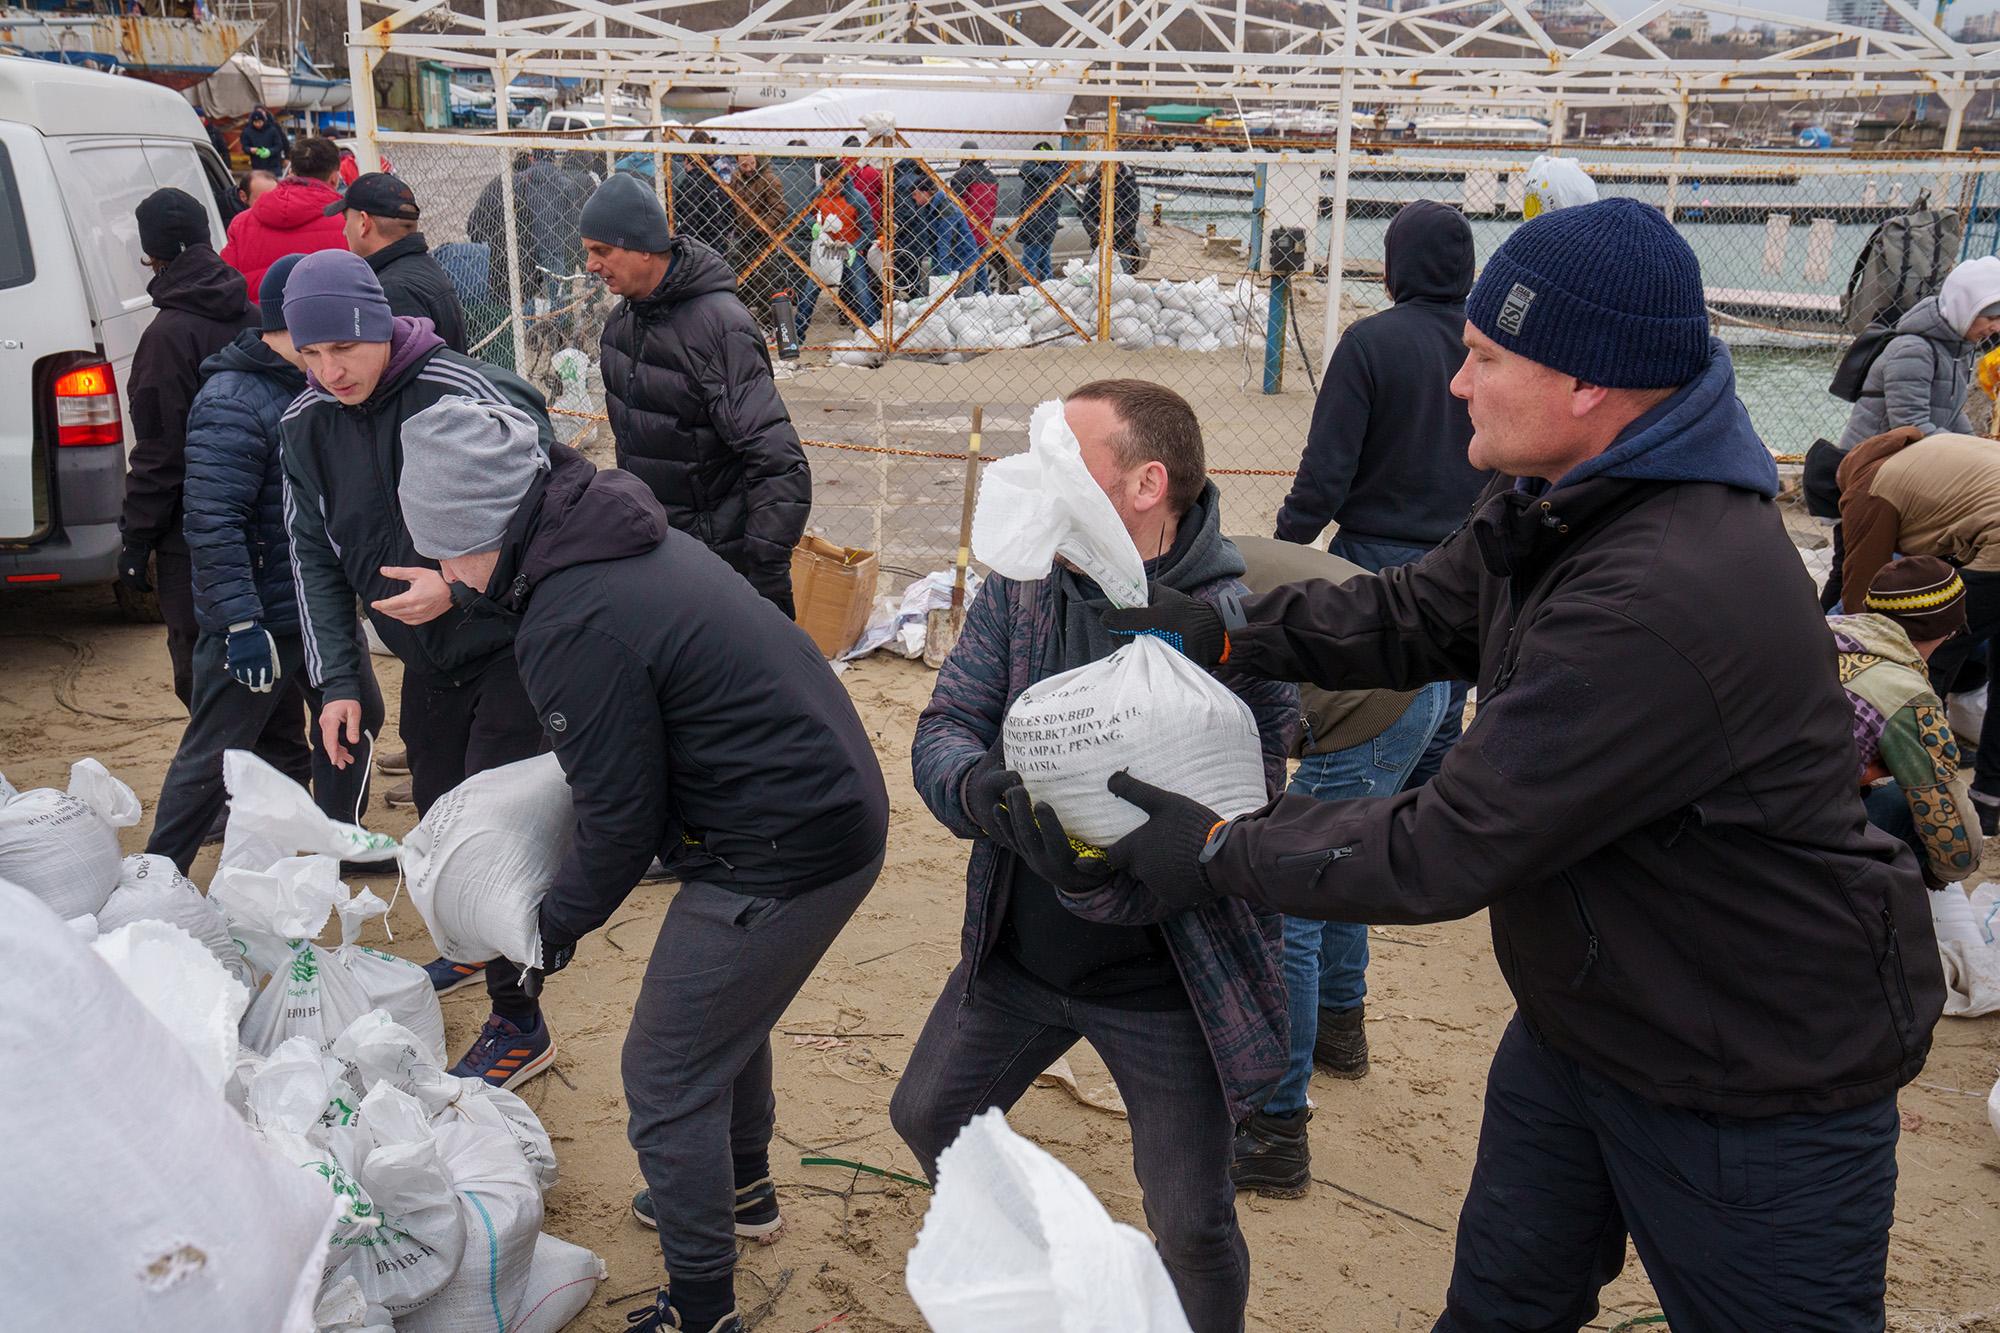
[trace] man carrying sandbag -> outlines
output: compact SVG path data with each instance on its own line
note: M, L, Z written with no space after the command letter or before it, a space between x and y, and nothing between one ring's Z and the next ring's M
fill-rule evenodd
M961 959L936 1003L891 1103L891 1121L928 1175L965 1123L989 1108L1009 1109L1044 1069L1082 1038L1102 1056L1127 1103L1146 1218L1195 1333L1229 1333L1242 1327L1249 1277L1248 1253L1236 1220L1231 1165L1235 1125L1261 1108L1288 1064L1286 1001L1277 918L1230 899L1182 910L1097 917L1079 898L1104 882L1062 839L1041 836L1021 777L1007 770L1000 734L1008 710L1030 684L1109 656L1121 644L1100 627L1105 598L1092 578L1063 566L1031 584L993 575L983 585L917 727L911 756L917 789L940 823L972 843ZM1205 602L1243 594L1243 560L1219 529L1219 492L1206 478L1201 427L1187 402L1167 388L1141 380L1088 383L1069 395L1062 410L1092 477L1110 498L1155 584ZM1267 792L1280 790L1299 701L1293 687L1222 674L1256 716Z
M367 651L352 629L357 596L382 640L405 663L399 730L407 748L418 812L475 773L534 756L546 749L541 726L523 690L512 650L512 621L490 606L458 603L437 569L418 554L405 527L395 484L409 458L436 445L411 419L445 398L505 406L527 420L545 445L554 443L541 394L512 373L449 350L425 320L393 315L375 273L363 258L342 250L318 252L299 260L284 288L284 318L308 372L308 386L282 418L286 514L308 674L325 699L318 718L323 744L337 766L367 762L361 698ZM535 1000L523 992L514 963L437 959L426 967L439 994L484 977L493 1010L471 1048L450 1072L512 1089L552 1065L556 1046Z
M1293 796L1226 823L1182 797L1115 777L1111 784L1152 818L1110 853L1128 897L1182 907L1237 899L1346 922L1432 922L1489 910L1497 960L1519 1004L1490 1070L1477 1161L1458 1225L1455 1265L1438 1329L1575 1329L1592 1319L1632 1237L1668 1321L1685 1329L1881 1328L1896 1175L1897 1089L1920 1071L1944 997L1927 896L1906 848L1863 820L1852 721L1814 595L1777 516L1775 467L1737 398L1728 350L1711 336L1696 256L1655 208L1615 198L1527 221L1489 260L1468 302L1468 358L1453 387L1471 406L1473 463L1522 480L1492 489L1467 527L1418 564L1347 582L1294 584L1245 602L1235 615L1161 589L1151 607L1105 617L1116 632L1178 632L1192 657L1275 679L1399 687L1455 676L1478 680L1479 715L1430 785L1388 799L1320 802Z
M510 407L450 397L409 423L429 444L406 455L399 493L415 547L493 613L519 621L515 644L522 680L568 778L576 818L573 842L539 909L543 966L529 982L567 966L580 938L606 923L659 855L682 879L651 957L623 1052L631 1139L650 1189L633 1202L640 1219L657 1226L669 1284L639 1328L739 1333L733 1285L737 1235L772 1236L780 1222L768 1157L775 1115L770 1031L877 878L887 838L888 799L878 763L850 699L804 632L694 537L674 529L644 482L622 470L599 471L565 446L543 452L532 420Z

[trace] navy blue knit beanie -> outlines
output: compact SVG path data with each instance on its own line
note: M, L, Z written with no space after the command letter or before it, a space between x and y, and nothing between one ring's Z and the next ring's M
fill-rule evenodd
M1518 227L1489 260L1467 300L1468 322L1505 349L1594 385L1611 388L1676 388L1699 377L1711 355L1710 329L1699 264L1690 247L1656 207L1621 197L1540 215Z

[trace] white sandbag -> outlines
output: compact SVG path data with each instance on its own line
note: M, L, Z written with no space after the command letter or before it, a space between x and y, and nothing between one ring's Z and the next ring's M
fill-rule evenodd
M69 918L64 923L78 939L86 943L93 942L100 933L97 918L90 913L75 917Z
M339 879L338 863L330 856L314 855L280 858L261 870L223 866L212 882L208 900L219 907L250 972L253 992L262 990L274 974L291 966L294 941L317 938L334 907L348 898L348 891Z
M150 1333L309 1333L320 1274L319 1258L335 1211L322 1182L309 1181L266 1151L191 1058L108 967L43 904L16 885L0 887L0 1066L0 1122L8 1127L8 1150L0 1155L0 1199L7 1200L6 1244L0 1246L0 1324L17 1329L143 1329Z
M570 846L575 821L568 784L553 753L479 772L439 798L405 840L401 858L412 900L443 957L475 963L502 956L524 967L541 966L537 921L538 907Z
M1987 707L1989 686L1982 685L1977 689L1969 692L1952 694L1947 701L1947 720L1954 734L1962 746L1976 745L1980 738Z
M377 1010L356 1020L332 1045L332 1059L341 1067L348 1091L357 1101L382 1083L414 1096L435 1124L464 1122L506 1133L544 1191L553 1186L560 1176L551 1138L532 1108L515 1094L479 1079L453 1076L428 1057L416 1035L393 1021L386 1012Z
M542 1189L506 1134L479 1125L459 1122L434 1125L438 1146L450 1178L465 1237L463 1255L450 1281L420 1308L397 1319L399 1333L511 1333L527 1292L535 1249L543 1218Z
M227 750L224 754L224 780L230 799L220 866L260 870L297 853L323 854L341 862L386 862L395 859L395 839L332 819L319 810L306 789L248 750Z
M1048 1330L1052 1333L1189 1333L1189 1326L1162 1261L1143 1232L1113 1221L1085 1184L1051 1155L1012 1132L999 1110L991 1110L971 1121L939 1159L937 1189L906 1268L906 1286L933 1333L989 1333L993 1330Z
M249 998L244 988L200 941L178 926L161 920L136 921L100 935L90 946L149 1011L190 1052L208 1085L220 1095L233 1071L238 1047L237 1030Z
M246 1073L239 1074L244 1086L243 1111L246 1119L260 1131L282 1131L309 1137L320 1130L353 1126L361 1099L350 1091L342 1065L319 1050L310 1037L289 1038Z
M316 1333L394 1333L393 1321L387 1312L369 1305L356 1280L350 1276L344 1276L325 1290L314 1312Z
M368 1301L397 1317L397 1322L432 1299L450 1282L466 1252L465 1225L439 1138L418 1102L393 1088L379 1087L363 1100L357 1128L325 1133L380 1225L369 1228L336 1229L329 1280L354 1276Z
M1039 681L1019 695L1002 723L1007 767L1020 773L1031 796L1050 805L1072 838L1106 847L1145 822L1145 813L1107 790L1107 779L1121 769L1144 781L1195 799L1227 818L1259 808L1267 801L1259 732L1249 706L1206 672L1157 637L1143 636L1104 659Z
M972 537L973 554L1005 577L1026 581L1046 577L1056 556L1066 557L1091 576L1116 607L1145 606L1147 589L1143 563L1118 514L1081 459L1080 446L1065 422L1060 400L1042 402L1031 415L1029 452L997 460L984 470L974 514Z
M1934 925L1946 989L1944 1015L1970 1018L2000 1011L2000 885L1982 883L1968 894L1957 883L1930 893Z
M434 986L422 965L358 943L363 922L376 917L384 918L385 929L388 904L370 890L363 889L335 908L341 922L342 942L332 956L360 986L369 1003L366 1009L384 1009L396 1022L416 1034L441 1063L446 1056L446 1040L442 1009Z
M1524 178L1523 217L1530 220L1542 213L1598 201L1596 185L1575 160L1542 154L1532 161Z
M1997 1135L2000 1135L2000 1079L1996 1079L1994 1086L1989 1093L1987 1104L1987 1111L1989 1123Z
M108 932L141 920L163 921L179 927L204 945L246 989L255 985L252 969L230 933L228 922L219 904L210 901L162 855L138 854L123 859L118 884L96 915L99 931Z
M594 1252L545 1233L537 1237L523 1300L508 1333L560 1333L587 1305L597 1284L607 1277L606 1265Z
M140 817L139 803L129 787L112 777L96 759L84 759L72 765L68 791L37 788L11 794L0 805L0 878L20 886L49 905L58 916L66 919L97 912L118 883L120 852L116 830L134 825Z

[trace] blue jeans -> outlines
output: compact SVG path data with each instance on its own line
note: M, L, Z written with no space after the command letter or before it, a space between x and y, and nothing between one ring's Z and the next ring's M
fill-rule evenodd
M1288 993L1291 1041L1288 1070L1264 1109L1271 1115L1290 1115L1306 1107L1320 1009L1345 1010L1361 1006L1366 993L1365 969L1370 955L1366 925L1285 917L1283 967ZM1289 792L1322 800L1393 796L1403 789L1447 707L1448 687L1438 681L1423 687L1398 719L1375 738L1349 749L1304 757L1292 781Z
M1457 742L1461 734L1468 687L1467 682L1453 681L1449 683L1450 699L1445 715L1407 782L1411 788L1424 786L1439 772L1444 756ZM1350 540L1338 533L1329 545L1330 552L1372 572L1413 563L1429 553L1432 547L1379 540Z
M1052 277L1052 243L1025 244L1022 249L1022 262L1026 272L1038 281L1046 282Z

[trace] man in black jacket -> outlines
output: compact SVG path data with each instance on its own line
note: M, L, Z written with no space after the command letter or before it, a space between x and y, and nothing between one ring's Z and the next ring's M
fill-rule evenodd
M169 186L151 193L135 210L145 265L155 273L147 288L156 312L137 344L127 387L134 436L121 518L120 582L134 592L151 591L157 583L160 611L166 623L174 692L185 706L192 706L194 649L198 633L187 544L182 531L185 431L189 408L201 384L200 365L253 322L243 277L221 260L212 247L208 212L191 195Z
M367 800L368 765L335 769L314 729L301 724L320 707L320 695L307 679L284 520L280 422L287 407L307 386L303 366L286 329L283 311L284 284L300 256L285 256L269 269L260 288L261 329L248 330L201 365L203 383L188 415L183 524L192 562L194 604L201 632L195 650L191 718L162 786L145 850L168 857L186 874L208 829L226 809L222 755L230 748L250 748L312 791L320 809L334 819L360 824ZM365 655L360 682L364 731L379 731L384 704Z
M434 331L453 352L467 352L465 321L456 290L447 272L430 253L425 236L416 229L421 210L408 186L393 174L376 172L359 175L342 198L324 208L328 216L343 212L348 249L364 258L376 275L393 314L431 319Z
M1466 355L1461 335L1475 268L1471 227L1458 209L1421 199L1401 208L1385 232L1385 285L1395 305L1348 327L1333 351L1317 398L1310 433L1291 492L1278 515L1275 535L1282 540L1310 544L1332 520L1338 527L1330 551L1372 572L1418 560L1459 527L1490 476L1466 457L1472 428L1465 405L1449 388ZM1467 685L1454 680L1446 714L1409 781L1414 786L1431 779L1460 732Z
M254 108L239 135L240 144L251 166L276 172L281 170L289 152L289 140L283 128L263 106Z
M618 465L645 480L666 511L670 524L702 541L785 614L793 615L790 554L803 532L811 504L811 472L773 377L768 349L755 320L737 297L735 279L725 259L704 245L673 235L652 191L637 177L617 173L599 187L582 215L587 268L623 299L602 328L601 363Z
M403 524L396 483L411 447L406 424L425 408L448 396L504 407L524 418L545 446L554 443L542 395L512 373L451 351L420 319L392 316L371 268L358 257L343 250L317 252L299 261L285 286L284 316L309 373L308 386L282 417L286 515L308 672L325 699L319 715L321 738L336 767L366 763L362 676L367 653L352 630L357 597L384 643L405 665L399 722L419 813L470 775L542 753L545 740L515 668L511 620L484 604L457 602L435 566L418 555ZM553 1038L511 962L437 959L426 967L440 993L485 977L493 1012L454 1073L510 1088L549 1068L555 1053Z
M567 965L580 938L607 922L657 855L683 880L652 952L623 1052L631 1139L649 1188L633 1202L640 1220L657 1227L669 1283L639 1328L739 1333L733 1283L737 1236L772 1237L780 1224L768 1153L775 1118L770 1031L874 882L883 861L889 805L880 768L853 704L807 637L694 539L673 529L645 484L623 471L599 471L563 445L544 455L518 413L448 398L415 418L399 493L417 550L440 561L445 576L517 620L520 673L568 779L576 817L573 843L540 908L541 977Z
M1519 228L1489 262L1468 302L1467 361L1453 386L1471 406L1473 463L1522 480L1490 490L1468 527L1422 561L1365 579L1284 586L1224 615L1171 597L1106 619L1115 630L1178 629L1192 656L1278 679L1399 688L1451 676L1478 679L1480 713L1433 783L1385 800L1317 802L1292 796L1225 824L1189 800L1116 776L1111 784L1152 818L1108 855L1131 872L1126 891L1172 903L1230 894L1299 914L1377 923L1441 921L1488 909L1498 963L1519 1005L1490 1072L1477 1162L1459 1223L1454 1272L1439 1329L1573 1329L1590 1320L1631 1235L1669 1321L1685 1329L1881 1328L1896 1173L1897 1089L1921 1071L1944 994L1927 897L1908 848L1867 824L1855 789L1852 720L1814 597L1773 506L1776 471L1737 398L1727 348L1711 339L1696 257L1655 208L1616 198L1539 217Z

